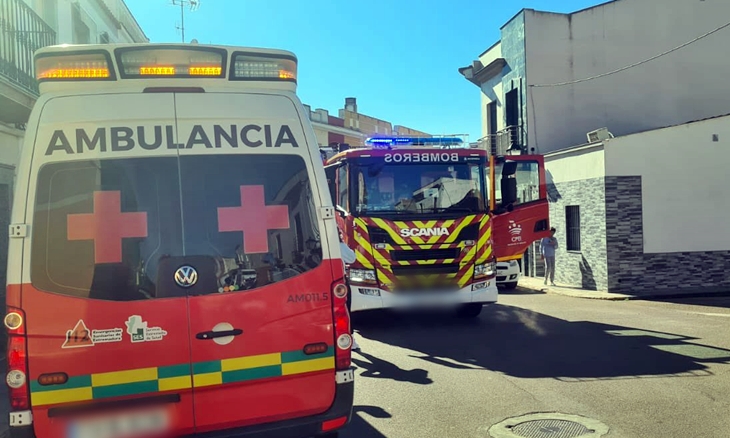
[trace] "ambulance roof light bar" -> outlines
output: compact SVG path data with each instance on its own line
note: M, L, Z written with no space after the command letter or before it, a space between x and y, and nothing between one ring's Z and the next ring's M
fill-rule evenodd
M173 77L171 78L224 78L228 54L225 49L197 46L147 47L143 46L116 48L114 51L121 79L158 78Z
M98 81L115 81L119 79L182 79L187 78L210 79L228 79L232 81L272 81L296 83L297 75L297 59L293 53L277 50L246 49L234 47L167 44L128 44L112 45L53 46L40 49L35 56L36 78L39 82ZM230 69L227 68L230 56Z

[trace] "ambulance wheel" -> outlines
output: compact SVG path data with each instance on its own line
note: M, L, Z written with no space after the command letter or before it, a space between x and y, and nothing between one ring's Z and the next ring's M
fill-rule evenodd
M481 312L483 307L483 303L470 303L464 305L457 310L457 316L461 318L475 318L479 316Z

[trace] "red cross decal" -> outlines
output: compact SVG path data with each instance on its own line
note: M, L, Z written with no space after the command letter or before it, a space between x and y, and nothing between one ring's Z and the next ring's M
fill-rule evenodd
M69 241L86 240L94 240L94 247L95 263L120 263L122 259L122 239L127 238L138 238L147 237L148 233L147 226L147 214L143 212L121 213L121 195L119 191L94 191L94 212L90 214L68 214L67 229L67 237Z
M264 187L260 186L240 186L241 207L218 207L218 216L219 232L243 231L244 243L244 253L251 254L268 252L268 230L275 229L290 229L288 206L283 205L265 206Z

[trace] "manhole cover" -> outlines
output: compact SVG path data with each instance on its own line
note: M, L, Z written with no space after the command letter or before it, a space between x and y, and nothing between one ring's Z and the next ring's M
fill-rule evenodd
M558 413L535 413L507 419L489 428L488 433L492 438L600 438L609 432L609 428L599 421L581 416Z
M594 430L588 428L582 424L571 421L559 420L536 420L523 422L511 428L512 433L525 438L577 438L594 432Z

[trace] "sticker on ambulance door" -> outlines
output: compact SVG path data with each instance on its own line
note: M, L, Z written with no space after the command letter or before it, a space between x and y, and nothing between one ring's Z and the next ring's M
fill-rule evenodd
M123 337L123 330L119 328L99 330L89 330L83 320L79 320L73 329L67 331L65 341L61 348L74 348L94 346L96 344L118 342L122 341Z
M148 323L144 321L140 315L134 315L129 317L126 323L127 329L127 333L130 335L132 343L160 341L167 335L167 332L160 327L148 327Z

